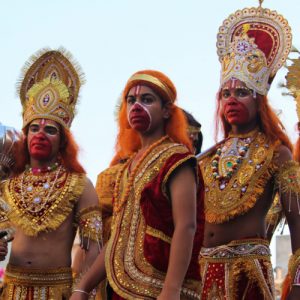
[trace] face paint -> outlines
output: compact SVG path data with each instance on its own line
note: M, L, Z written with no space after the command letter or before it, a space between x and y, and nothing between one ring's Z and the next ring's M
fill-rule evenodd
M222 111L227 122L232 125L244 125L256 118L257 112L257 104L253 96L253 92L241 81L237 79L232 79L226 83L222 89L221 94Z
M249 120L249 112L247 108L243 103L238 101L233 97L232 97L225 103L224 107L224 110L223 110L225 118L228 122L229 124L234 125L241 125L247 123Z
M138 97L140 93L141 87L140 85L135 86L137 87L133 87L135 88L134 92L134 96L137 98Z
M52 151L52 146L51 144L43 133L39 133L33 137L30 142L29 147L29 152L31 157L38 160L44 160L50 157L50 155Z
M27 138L28 148L29 153L31 157L37 160L45 160L50 159L53 154L53 149L58 149L60 141L59 128L55 125L53 121L50 121L43 119L39 120L34 120L29 126L28 134Z
M231 81L231 88L234 89L235 88L237 83L237 79L236 78L232 78Z
M131 108L128 113L128 121L131 127L137 131L141 132L145 132L150 129L151 123L151 116L147 107L137 102L135 102L135 103Z

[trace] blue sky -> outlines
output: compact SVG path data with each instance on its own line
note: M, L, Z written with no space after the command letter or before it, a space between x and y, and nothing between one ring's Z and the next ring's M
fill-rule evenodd
M155 69L165 72L174 82L178 90L178 104L192 113L202 123L204 138L204 149L213 144L213 119L215 104L215 95L219 85L219 73L220 67L216 53L216 35L219 27L228 15L238 9L246 7L257 6L258 1L250 0L239 1L161 0L146 1L142 0L88 0L84 1L74 0L63 0L41 1L34 0L22 1L11 0L1 2L0 7L1 68L0 77L1 87L0 108L0 122L21 129L21 106L16 92L15 85L25 61L38 50L44 47L58 48L62 46L71 52L80 64L86 76L86 84L82 87L78 113L71 128L82 150L81 160L93 182L100 171L107 167L112 156L116 132L115 115L115 106L126 81L133 72L143 69ZM281 95L281 91L277 87L277 82L284 80L285 70L278 73L269 94L271 103L277 109L283 110L281 116L292 139L296 137L294 126L296 122L295 106L292 99ZM296 12L300 12L300 0L265 0L264 6L278 11L288 19L294 34L294 45L300 49L300 20Z

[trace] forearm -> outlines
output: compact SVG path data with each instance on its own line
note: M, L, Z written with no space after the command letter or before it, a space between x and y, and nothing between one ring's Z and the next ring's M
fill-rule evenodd
M82 264L81 269L83 273L91 267L96 260L98 256L100 254L97 243L96 242L92 242L89 244L91 244L88 250L84 250L83 248L85 254L84 257Z
M166 289L180 290L188 268L191 259L195 229L193 226L187 226L177 227L174 232L172 240L169 260L167 272L163 288Z
M76 288L83 290L87 292L91 292L101 281L105 279L106 275L105 266L105 255L106 247L104 247L101 252L96 258L90 268L85 272L76 286Z

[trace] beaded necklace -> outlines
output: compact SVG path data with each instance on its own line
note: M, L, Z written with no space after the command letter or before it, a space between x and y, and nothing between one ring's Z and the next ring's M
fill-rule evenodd
M33 173L31 174L39 174L48 172L56 170L58 168L59 164L60 163L56 162L51 165L46 167L36 168L38 167L30 167L28 164L26 167L26 171L29 171Z
M215 154L211 163L211 167L213 176L216 180L225 181L229 181L233 174L235 170L237 170L243 159L247 153L249 149L250 144L255 138L258 132L257 127L255 129L245 134L236 134L230 133L226 142L217 149ZM235 141L231 142L231 146L233 142L237 145L239 141L242 141L244 144L237 149L238 154L235 159L233 163L230 159L230 161L226 162L226 171L224 175L219 174L219 163L223 153L227 150L223 150L230 139L237 139Z
M39 183L38 186L34 181L29 185L26 188L26 193L29 193L35 195L32 200L31 203L27 203L27 207L26 209L31 212L36 212L42 210L47 203L48 203L51 196L59 175L62 168L62 166L61 166L57 169L54 180L51 185L50 178L50 173L52 171L47 171L49 172L46 176L46 182L42 183L42 190ZM22 173L21 182L21 203L25 204L26 203L25 198L24 183L24 179L26 171ZM29 175L29 179L31 175L37 176L34 172L33 170L29 170L30 174ZM36 193L34 193L34 189L36 189Z
M123 205L127 200L130 192L133 186L134 180L136 176L137 171L146 157L150 154L152 150L162 143L168 138L170 137L167 136L163 136L163 137L149 146L142 156L138 161L131 172L128 178L125 191L122 198L118 200L120 193L120 185L121 179L126 169L132 161L133 156L137 154L135 153L132 155L124 165L123 167L118 174L114 190L114 212L119 212Z

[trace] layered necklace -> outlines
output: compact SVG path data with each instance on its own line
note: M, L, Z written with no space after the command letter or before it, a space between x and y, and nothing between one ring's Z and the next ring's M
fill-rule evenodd
M162 138L150 145L139 160L131 171L129 176L127 180L126 188L120 199L120 186L121 180L125 171L133 161L133 157L137 154L135 152L132 157L127 160L123 167L118 174L114 190L114 212L116 212L120 211L124 203L127 201L129 194L133 188L134 180L137 174L136 174L141 165L146 157L158 146L164 142L164 141L170 137L167 136L163 136Z
M227 183L231 178L234 173L239 167L245 157L247 156L250 145L255 138L258 133L258 129L257 128L245 134L236 134L230 133L227 140L217 149L211 163L211 168L214 179L221 181L220 189L224 189Z
M28 212L33 213L38 213L45 209L52 200L52 195L54 191L57 181L63 167L56 162L55 166L48 167L43 169L33 168L29 168L24 172L22 173L20 186L21 200L21 204ZM56 172L53 174L54 170Z

